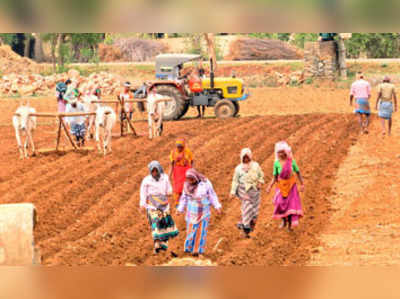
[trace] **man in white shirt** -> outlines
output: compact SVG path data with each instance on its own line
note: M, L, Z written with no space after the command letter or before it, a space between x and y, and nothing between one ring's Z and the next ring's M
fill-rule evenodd
M163 129L162 117L164 109L164 102L170 100L170 98L161 95L156 93L155 86L153 86L148 90L147 101L148 120L149 130L149 140L156 136L161 136Z
M71 129L71 133L75 136L77 144L78 147L83 146L84 146L86 130L86 126L85 124L87 116L69 116L71 117L66 117L66 120ZM76 98L69 100L69 102L66 107L66 113L85 113L87 112L84 105L77 100Z

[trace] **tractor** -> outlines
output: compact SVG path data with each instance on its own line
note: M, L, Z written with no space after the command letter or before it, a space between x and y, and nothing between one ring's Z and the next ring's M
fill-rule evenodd
M214 107L215 117L222 118L235 117L239 112L239 102L246 100L249 96L249 92L244 88L243 80L233 77L215 78L214 73L212 59L210 62L210 78L201 78L198 76L192 76L190 73L183 76L180 73L183 68L184 63L202 59L202 55L184 54L161 54L156 57L156 76L157 80L147 84L147 87L155 86L157 93L170 97L172 100L165 103L163 118L165 120L177 120L184 116L190 107L201 106ZM142 88L143 94L146 89Z

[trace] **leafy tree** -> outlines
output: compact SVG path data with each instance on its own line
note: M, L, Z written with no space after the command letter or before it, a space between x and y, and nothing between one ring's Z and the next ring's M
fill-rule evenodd
M400 56L400 33L353 33L351 39L346 41L347 56L351 58L358 58L362 52L366 53L368 58L395 58Z
M1 33L0 36L1 39L3 43L4 43L11 46L16 40L17 38L15 33Z

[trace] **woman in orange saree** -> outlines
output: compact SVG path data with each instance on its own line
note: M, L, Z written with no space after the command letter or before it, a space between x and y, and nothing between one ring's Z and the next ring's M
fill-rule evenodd
M185 140L181 138L176 141L176 148L171 151L170 156L171 166L169 175L173 183L173 198L177 206L179 203L179 199L181 196L186 178L186 171L193 167L193 155L190 149L186 145Z

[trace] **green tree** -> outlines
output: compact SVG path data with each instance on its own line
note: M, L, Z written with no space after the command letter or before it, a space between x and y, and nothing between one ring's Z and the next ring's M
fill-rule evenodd
M358 58L361 53L366 53L368 58L394 58L399 57L400 53L400 33L353 33L351 38L346 41L347 56L351 58Z
M46 33L41 36L44 42L50 43L51 47L51 54L54 70L65 71L65 63L74 62L87 62L97 60L97 52L98 44L103 41L105 37L105 33Z
M0 36L1 39L3 43L4 43L11 46L13 43L14 42L15 42L17 38L15 33L1 33Z

